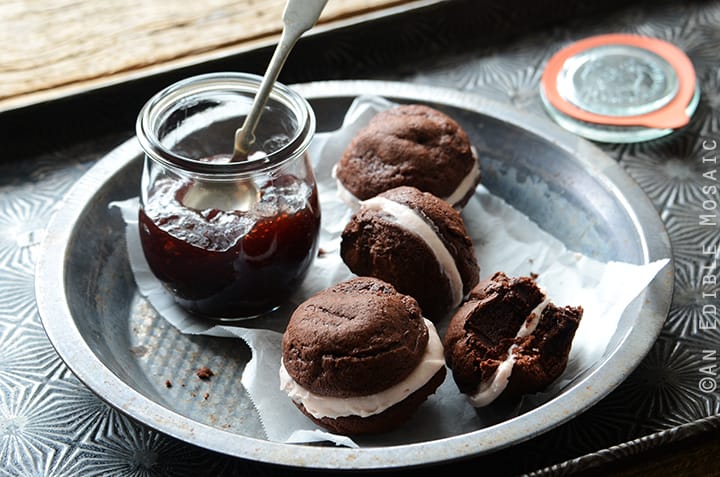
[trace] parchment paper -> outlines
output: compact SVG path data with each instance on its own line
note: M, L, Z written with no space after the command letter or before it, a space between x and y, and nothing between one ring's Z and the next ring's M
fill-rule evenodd
M129 258L139 291L154 307L161 316L183 333L242 338L252 350L252 358L245 368L242 383L256 407L269 440L290 443L328 441L344 446L402 444L426 441L466 433L520 414L557 396L581 373L597 364L605 351L624 310L670 260L664 259L643 266L617 262L603 263L566 249L561 242L542 230L527 217L490 193L481 185L462 213L469 233L474 242L482 279L500 270L511 276L539 274L538 282L557 305L582 305L585 312L575 338L566 372L543 393L527 397L513 406L494 404L477 412L457 390L450 374L437 392L428 399L408 423L396 431L382 435L355 440L321 431L296 408L280 389L278 373L281 354L281 338L287 320L297 304L318 291L353 276L339 257L340 234L352 213L336 196L336 186L330 172L349 140L373 115L392 104L380 98L360 97L351 105L341 129L332 133L317 134L311 146L311 156L315 168L323 216L320 245L324 253L317 257L303 285L287 304L268 316L231 326L213 324L193 316L176 305L171 296L149 270L140 245L137 224L137 198L110 205L120 209L125 222ZM445 320L437 325L442 335L447 324Z

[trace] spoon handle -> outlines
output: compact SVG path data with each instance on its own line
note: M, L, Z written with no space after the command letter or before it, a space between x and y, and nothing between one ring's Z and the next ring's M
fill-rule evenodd
M270 61L251 108L241 128L236 131L235 138L233 161L238 156L246 156L250 145L254 142L254 133L263 109L275 82L290 52L302 34L311 28L317 21L324 7L328 0L287 0L283 16L283 30L278 44Z
M292 29L297 31L297 37L314 26L328 0L288 0L283 16L284 28L290 30Z

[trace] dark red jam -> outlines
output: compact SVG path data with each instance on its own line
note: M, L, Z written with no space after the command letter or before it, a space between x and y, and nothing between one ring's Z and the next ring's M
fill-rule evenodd
M248 212L219 210L215 208L200 210L186 207L182 200L192 183L158 179L150 191L144 208L139 211L140 236L146 259L153 273L175 296L180 305L191 311L205 316L231 318L261 314L281 304L302 282L316 254L320 217L320 211L316 189L293 176L284 176L261 188L259 202Z

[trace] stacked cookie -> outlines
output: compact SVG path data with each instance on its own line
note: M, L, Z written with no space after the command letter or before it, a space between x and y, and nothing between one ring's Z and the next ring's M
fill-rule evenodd
M375 278L360 277L336 285L315 295L299 306L292 316L283 337L283 356L281 368L281 386L300 410L316 423L335 432L354 435L386 431L396 427L410 416L414 411L443 381L446 373L442 344L433 324L424 318L415 299L399 293L389 284Z
M392 283L400 292L410 295L417 299L424 313L433 320L438 320L460 304L463 299L478 282L479 270L471 239L468 235L461 215L446 202L429 193L407 186L403 186L386 191L363 202L342 233L341 257L351 271L358 275L373 276Z
M389 189L401 186L410 186L439 197L459 209L468 202L480 180L480 170L477 156L466 133L457 122L442 112L424 105L400 105L377 114L354 138L345 150L334 170L339 195L351 208L356 208L360 201L370 199Z
M444 339L446 361L460 390L468 396L468 400L474 407L484 407L499 398L512 399L522 395L541 391L558 378L566 368L572 341L583 313L582 307L556 307L531 277L510 278L500 271L477 285L470 294L469 299L452 317Z

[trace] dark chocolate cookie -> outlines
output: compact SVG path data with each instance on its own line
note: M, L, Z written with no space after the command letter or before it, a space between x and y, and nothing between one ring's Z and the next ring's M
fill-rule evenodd
M292 315L283 338L283 362L290 376L298 383L311 392L328 396L345 397L371 394L386 388L407 376L418 363L427 345L428 337L419 306L413 298L400 294L390 285L379 280L363 277L340 283L313 296L300 305Z
M471 396L471 403L482 407L497 398L512 399L524 394L539 392L559 377L566 367L573 338L583 313L582 307L557 307L551 303L530 277L510 278L500 271L490 278L479 283L471 293L469 299L453 316L444 339L446 362L460 391ZM490 384L495 379L494 392L489 391Z
M459 208L467 203L479 181L480 175L477 160L466 133L457 122L442 112L427 106L414 104L397 106L379 113L359 132L347 147L335 170L339 185L357 199L366 200L390 189L401 186L411 186L429 192ZM352 198L345 198L348 203Z
M282 389L288 393L297 407L316 423L332 431L347 434L362 434L380 432L396 427L408 418L414 411L442 382L446 374L442 344L432 323L422 317L418 304L412 297L398 293L391 285L371 277L360 277L336 285L317 294L300 305L291 317L283 337L282 365L280 372Z
M400 292L411 295L419 302L425 316L433 320L438 320L461 303L462 299L478 281L479 270L473 247L460 214L447 203L428 193L424 193L412 187L399 187L383 193L363 203L342 232L341 256L350 269L357 275L373 276L393 284Z

